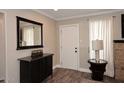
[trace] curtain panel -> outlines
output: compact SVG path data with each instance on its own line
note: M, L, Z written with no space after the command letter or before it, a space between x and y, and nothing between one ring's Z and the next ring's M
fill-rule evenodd
M99 18L93 18L89 19L89 27L90 37L89 35L90 39L89 38L90 42L90 57L91 59L95 58L95 51L92 50L92 40L97 40L95 39L102 40L103 40L103 50L100 50L100 56L99 54L100 59L104 59L104 60L108 61L108 63L106 67L106 72L105 74L112 77L114 76L114 69L113 54L113 17L103 17Z

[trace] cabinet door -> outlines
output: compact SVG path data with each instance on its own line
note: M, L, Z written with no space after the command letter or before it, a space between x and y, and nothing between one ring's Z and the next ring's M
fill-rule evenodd
M20 83L30 83L31 81L31 79L30 72L31 74L30 69L30 63L29 62L21 61L20 64Z
M45 58L41 59L40 64L40 80L41 82L46 78L45 71L46 73L45 68L45 59L43 59Z
M40 60L36 60L38 61L31 62L31 81L32 83L36 83L40 82Z
M46 61L46 76L49 77L47 76L52 75L52 56L48 56L45 61Z
M41 82L46 78L46 76L45 71L46 73L45 69L46 65L45 67L45 59L41 59L37 60L31 63L32 65L32 69L31 67L32 71L31 72L32 74L31 79L32 77L32 82L36 83Z
M42 82L44 80L50 75L52 74L52 56L49 56L38 60L36 60L33 62L31 62L31 82L34 83Z

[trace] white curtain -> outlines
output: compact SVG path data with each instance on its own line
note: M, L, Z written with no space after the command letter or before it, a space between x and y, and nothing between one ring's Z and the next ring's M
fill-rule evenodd
M92 40L97 40L95 39L103 40L103 46L104 44L103 48L105 49L101 50L100 51L100 59L103 59L108 61L107 67L106 68L106 72L105 74L112 77L114 76L114 70L113 55L113 17L101 17L99 18L92 18L89 20L89 24L90 36L89 35L90 39L90 56L91 60L93 58L95 58L95 51L92 50Z

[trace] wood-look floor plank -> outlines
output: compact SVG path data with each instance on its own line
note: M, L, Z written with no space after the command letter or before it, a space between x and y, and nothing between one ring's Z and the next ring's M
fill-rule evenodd
M120 83L124 81L120 81L116 80L113 78L106 76L104 76L104 80L102 81L96 81L91 79L91 73L86 73L74 70L62 68L56 68L53 73L53 77L51 77L53 78L49 77L46 82L49 83Z

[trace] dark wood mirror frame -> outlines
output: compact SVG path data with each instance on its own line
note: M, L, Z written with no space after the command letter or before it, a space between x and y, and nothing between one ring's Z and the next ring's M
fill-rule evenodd
M38 22L27 19L20 17L16 16L17 20L17 50L29 49L34 48L42 48L43 46L43 34L42 27L43 29L43 24ZM19 33L20 29L19 31L20 27L20 21L22 21L36 25L39 25L41 28L41 45L25 46L20 46L19 41L20 41L19 38L20 34L19 36L20 32Z

